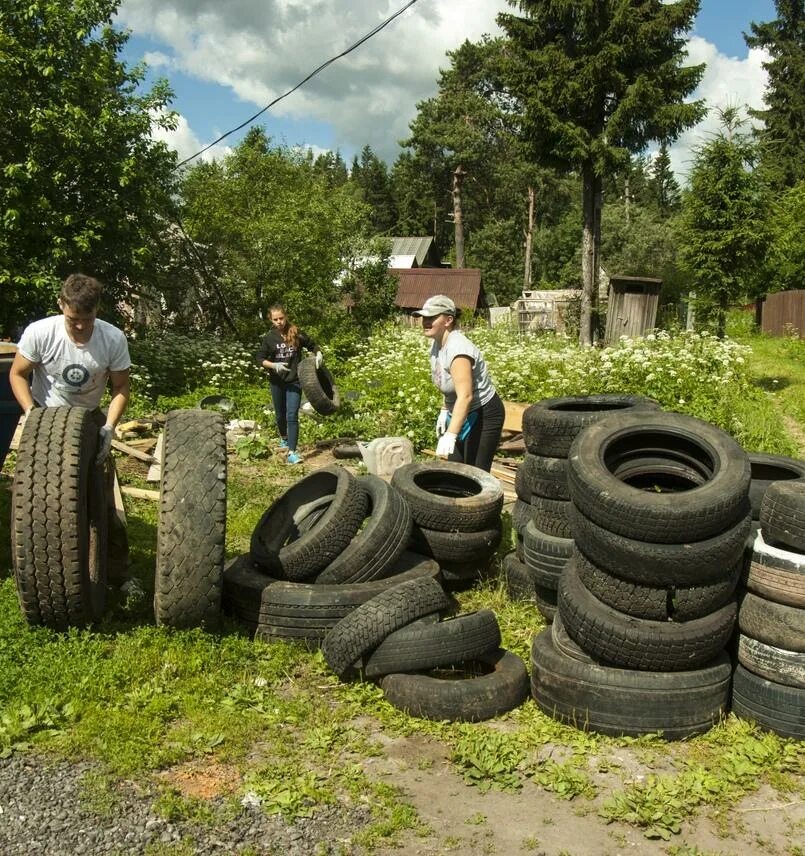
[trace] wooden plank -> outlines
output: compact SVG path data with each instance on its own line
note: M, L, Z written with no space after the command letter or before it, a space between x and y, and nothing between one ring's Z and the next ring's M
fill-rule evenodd
M163 455L163 432L160 432L156 442L156 446L153 455L153 462L149 469L146 477L146 481L151 482L161 482L161 471Z
M121 487L116 471L113 474L113 494L115 511L117 517L124 526L127 524L125 509L122 496Z
M154 460L153 456L133 447L128 444L116 439L112 439L112 448L122 452L143 462L151 464Z
M160 491L150 490L126 486L121 486L120 490L122 494L138 499L158 501L160 497Z

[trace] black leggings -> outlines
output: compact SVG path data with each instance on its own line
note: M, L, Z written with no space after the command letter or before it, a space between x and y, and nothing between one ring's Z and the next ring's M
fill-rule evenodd
M457 440L454 452L449 456L448 460L463 463L474 466L489 472L491 467L495 452L499 444L505 417L505 407L496 392L492 399L478 410L478 418L464 441Z

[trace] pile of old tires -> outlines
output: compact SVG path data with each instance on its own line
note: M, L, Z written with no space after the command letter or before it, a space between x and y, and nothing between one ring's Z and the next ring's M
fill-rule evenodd
M489 609L452 616L455 603L443 586L443 574L450 573L463 580L467 575L460 560L463 538L469 538L474 548L465 555L473 574L490 559L500 539L501 488L493 478L474 468L438 462L407 465L396 470L390 484L375 475L356 476L338 465L323 468L297 481L267 509L253 532L250 553L229 563L224 572L224 606L232 615L249 625L259 639L298 641L322 649L327 664L342 679L357 674L378 681L390 703L414 715L438 719L476 720L489 718L520 704L528 696L528 680L523 660L500 648L500 631L496 616Z
M742 596L738 617L739 634L737 656L738 661L733 678L732 707L734 712L784 736L805 739L805 478L797 481L780 480L771 484L762 495L759 514L760 527L755 539L744 577L745 591Z
M515 551L504 557L504 572L508 593L512 599L533 600L547 621L552 621L556 611L559 576L574 551L568 480L568 455L573 441L581 431L609 414L658 409L659 405L651 399L640 396L620 394L598 394L544 399L526 409L523 414L523 435L526 452L516 474L515 489L517 496L512 516L517 542Z
M551 629L535 636L532 649L532 693L539 707L550 716L605 733L635 735L659 731L670 740L707 730L728 707L732 665L725 649L734 630L737 609L735 594L745 542L751 523L749 498L750 466L746 453L725 432L701 420L679 414L644 410L611 415L586 428L574 441L568 457L568 483L574 548L572 558L562 573L558 589L558 615Z

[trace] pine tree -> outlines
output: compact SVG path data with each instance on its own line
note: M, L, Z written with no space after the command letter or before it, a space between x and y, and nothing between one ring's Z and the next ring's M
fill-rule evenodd
M767 183L775 189L791 187L805 178L805 19L803 13L803 0L774 0L778 16L774 21L751 25L752 36L743 34L748 46L767 49L772 59L762 65L768 73L768 83L764 98L766 109L749 112L752 116L763 120L764 126L760 132L761 152L761 170Z
M699 0L680 0L669 5L658 0L510 0L524 15L500 14L497 20L510 39L503 62L504 79L523 110L523 133L538 164L580 172L583 188L582 309L580 343L589 344L592 340L593 309L597 277L596 249L600 236L600 210L603 177L626 165L630 153L642 153L652 140L673 140L705 114L702 102L684 102L701 78L704 66L682 66L686 56L684 36L699 9Z
M679 209L681 198L681 191L672 169L666 141L662 141L658 153L652 164L652 186L654 201L661 216L666 219Z

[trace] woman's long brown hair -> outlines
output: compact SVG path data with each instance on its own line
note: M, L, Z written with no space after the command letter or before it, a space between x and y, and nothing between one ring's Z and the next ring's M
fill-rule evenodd
M287 311L282 303L276 303L269 308L269 315L275 311L281 312L285 315L286 321L286 326L285 330L282 334L283 339L286 344L298 348L299 346L299 329L296 325L289 322Z

